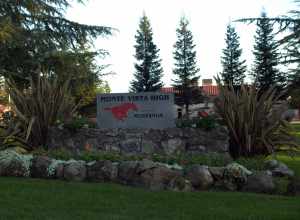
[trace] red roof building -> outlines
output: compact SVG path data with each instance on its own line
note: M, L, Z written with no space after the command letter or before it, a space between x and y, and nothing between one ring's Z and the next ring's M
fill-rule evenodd
M210 96L218 96L219 94L219 90L217 85L206 85L202 86L199 86L199 89L202 90L205 95ZM161 88L161 92L170 93L176 93L175 89L172 87L163 87L165 88Z

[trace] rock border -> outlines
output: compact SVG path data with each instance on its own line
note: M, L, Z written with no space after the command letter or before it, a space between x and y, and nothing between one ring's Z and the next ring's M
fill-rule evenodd
M113 162L108 160L88 162L73 160L66 161L53 159L46 156L37 156L20 154L12 150L0 151L0 176L6 176L27 177L47 179L57 179L69 181L107 182L116 183L130 186L141 187L152 190L192 191L216 189L235 191L239 191L261 193L276 193L276 186L273 177L285 177L292 178L294 174L285 164L274 160L265 162L269 170L252 172L240 164L233 162L224 167L211 167L197 164L185 167L177 165L170 165L153 161L146 159L139 161L129 161ZM293 185L289 185L292 190L294 195L299 195L299 186L291 181Z

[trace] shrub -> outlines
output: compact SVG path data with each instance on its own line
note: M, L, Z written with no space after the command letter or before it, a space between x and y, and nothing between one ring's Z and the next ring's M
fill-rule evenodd
M264 156L257 156L253 157L250 157L252 158L246 157L241 157L234 161L246 167L251 170L264 170L265 166L266 157Z
M202 129L208 131L214 129L217 125L217 119L212 115L211 115L204 117L200 118L182 119L177 120L176 123L176 127L181 128L197 128Z
M49 79L45 77L37 77L37 79L30 79L30 87L27 89L20 89L12 80L7 80L10 88L9 91L12 103L12 108L20 122L21 122L24 130L28 130L26 137L26 139L32 146L36 147L46 144L49 126L50 128L58 118L66 118L71 115L75 108L72 100L69 94L68 82L61 84L55 79Z
M75 159L75 155L71 153L71 152L67 150L62 148L63 149L54 149L49 151L48 156L52 158L54 158L58 160L66 160Z
M63 127L71 131L71 132L75 132L79 129L84 128L95 128L96 126L96 124L91 122L87 117L84 117L80 115L74 115L71 119L67 121L63 121Z
M230 140L229 148L231 155L235 158L242 156L248 157L259 154L270 154L274 152L277 147L283 145L296 146L291 135L288 131L288 123L281 118L282 114L286 109L286 102L281 100L284 94L278 94L275 88L271 88L263 93L259 92L255 87L242 85L239 90L234 90L233 86L223 86L220 79L217 78L220 93L219 97L215 100L215 105L216 111L221 117L229 130Z
M217 123L217 122L214 116L210 115L209 116L201 118L196 122L196 126L197 128L201 128L205 130L211 130L216 127Z

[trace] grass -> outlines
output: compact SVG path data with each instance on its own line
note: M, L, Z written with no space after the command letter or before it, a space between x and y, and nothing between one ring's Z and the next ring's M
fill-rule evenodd
M300 177L300 150L296 150L293 154L293 156L292 157L284 153L278 153L276 156L276 158L284 163L290 168L295 171L296 176L299 177ZM296 124L293 124L291 125L293 130L293 135L295 135L299 144L300 147L300 123Z
M258 194L225 192L195 192L185 193L169 192L165 191L161 192L154 192L111 184L81 183L74 183L51 180L9 178L1 177L0 182L0 219L76 219L95 219L112 220L116 219L125 220L132 220L139 219L146 220L151 219L155 220L164 219L181 220L185 219L192 220L204 220L224 219L263 220L300 219L300 197L288 197Z
M299 124L295 124L292 126L294 131L292 133L296 136L297 140L297 142L300 146L300 122Z
M284 151L280 151L275 154L275 159L276 159L284 163L295 172L296 177L300 177L300 150L294 150L290 155L286 152ZM264 163L267 159L271 159L273 157L271 156L266 157L262 156L255 156L257 157L247 158L238 158L237 162L252 170L263 170L264 168ZM298 141L300 145L300 124L291 124L292 132L292 134L296 136L297 140Z

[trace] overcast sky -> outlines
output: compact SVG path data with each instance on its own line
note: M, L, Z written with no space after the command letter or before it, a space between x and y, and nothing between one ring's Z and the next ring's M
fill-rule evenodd
M150 20L154 35L154 42L160 50L160 55L164 72L163 81L167 87L172 83L171 79L174 78L172 71L174 61L172 53L174 44L176 40L176 30L181 16L185 15L190 20L190 28L193 34L197 52L197 61L200 68L201 79L207 78L211 78L221 71L220 57L225 44L224 41L226 26L229 22L239 18L252 17L256 17L260 15L262 9L264 8L269 16L275 16L282 15L291 10L295 7L291 0L125 0L90 0L84 5L78 4L74 4L72 8L68 10L67 17L72 20L82 23L93 25L102 25L116 28L120 31L107 39L98 39L95 45L98 49L103 48L110 52L110 56L103 60L103 63L111 64L111 68L116 74L112 76L106 77L112 89L112 92L127 92L129 87L129 83L133 78L135 57L133 57L134 53L135 36L138 26L140 18L144 11ZM248 25L240 23L234 23L237 31L240 36L240 42L243 49L243 56L247 61L247 65L250 70L252 63L252 58L253 38L255 31L255 25Z

